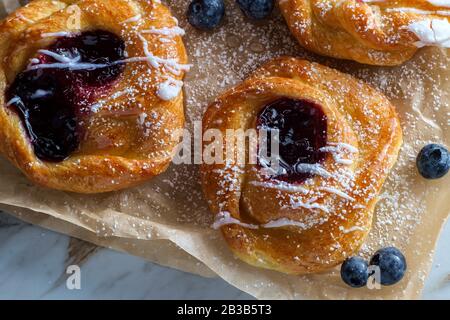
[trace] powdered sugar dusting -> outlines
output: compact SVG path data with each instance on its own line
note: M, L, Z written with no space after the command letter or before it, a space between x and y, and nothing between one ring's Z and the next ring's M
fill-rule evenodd
M310 54L301 49L289 33L278 11L271 20L259 25L245 20L238 14L228 14L226 25L213 32L199 32L188 26L186 28L188 36L187 44L194 66L186 84L188 116L191 121L200 119L208 103L223 90L237 83L258 66L274 57L282 55L293 55L318 61L350 73L369 82L387 95L394 102L408 100L414 95L413 88L417 82L425 81L430 82L431 78L430 70L446 69L446 65L438 58L425 62L425 56L421 55L402 66L395 68L382 68L375 72L374 68L322 58ZM442 141L438 132L431 128L421 132L420 128L424 126L423 118L411 108L407 110L400 110L403 125L405 129L405 144L401 151L399 160L386 182L384 192L392 195L398 201L381 200L377 205L373 228L368 240L363 248L362 253L368 255L381 246L395 245L401 248L408 246L408 240L413 233L425 209L424 200L432 189L424 193L416 191L415 157L420 147L430 141L438 142ZM421 106L427 105L436 112L448 110L447 97L440 94L442 85L446 80L442 79L438 84L431 80L433 88L419 97ZM434 112L424 111L425 115L434 121ZM237 13L237 9L231 2L229 12ZM286 189L282 186L266 185L265 187ZM437 123L440 127L448 125L444 123ZM434 55L439 51L432 50ZM430 99L426 103L423 99ZM348 157L353 152L348 152Z
M378 68L318 57L300 48L289 32L278 11L269 21L253 23L243 18L233 0L227 1L227 17L224 25L212 32L198 32L188 25L185 16L187 0L168 0L169 4L187 33L185 40L190 60L194 66L185 81L187 126L193 133L193 120L200 120L207 106L221 91L236 84L261 64L279 55L293 55L330 65L364 80L385 93L398 109L404 131L404 143L397 164L389 175L376 209L372 229L360 253L367 257L381 247L394 245L414 256L414 262L430 259L432 255L422 249L428 246L415 236L423 218L433 219L433 215L427 211L430 202L445 191L442 186L422 180L416 173L415 158L422 145L430 142L449 143L448 128L450 121L448 57L442 50L425 48L412 60L396 68ZM140 239L169 239L198 258L206 260L215 271L242 289L260 296L296 298L311 297L344 297L363 293L350 293L342 286L337 271L315 276L283 277L249 267L236 260L225 250L219 233L210 229L215 217L210 213L202 194L196 165L172 165L167 172L144 185L114 193L91 196L68 194L46 190L27 184L22 176L5 164L1 166L2 179L10 182L19 181L15 189L22 191L13 197L25 196L16 203L34 204L33 208L40 211L45 206L96 231L100 237L118 236ZM143 113L136 107L133 123L161 130L159 114ZM373 298L386 294L393 297L402 297L404 288L401 283L393 288L387 288L381 292L370 293ZM339 172L344 178L342 192L352 188L352 180L344 164ZM145 81L151 69L146 65L135 70L142 73L141 86L151 86ZM122 96L140 105L131 89ZM350 234L359 231L358 227L349 228L343 227L342 231ZM304 204L298 195L292 195L294 205ZM424 278L426 268L420 265L420 279ZM441 130L425 122L422 116L436 124ZM236 174L223 181L233 181L240 172L236 168ZM238 281L243 273L247 281ZM134 25L138 19L131 19L129 24ZM318 294L313 288L323 288ZM427 89L418 93L418 87ZM279 225L289 221L277 221ZM415 272L406 276L415 277ZM117 113L121 110L117 104Z
M184 18L184 6L174 6L175 12L180 18L180 24L187 32L186 43L193 68L187 77L185 86L187 105L188 128L193 130L192 122L200 119L209 102L224 90L238 83L255 68L272 58L282 55L294 55L328 64L369 82L387 95L393 102L411 99L415 93L411 88L419 81L431 81L430 69L434 70L447 67L438 58L424 62L425 55L421 55L402 66L395 68L383 68L374 73L374 68L317 57L301 49L289 33L278 11L270 21L259 24L255 24L242 18L239 14L228 14L226 24L213 32L200 32L188 25ZM425 209L424 200L432 189L423 193L417 191L417 181L414 160L419 148L430 141L438 142L442 140L434 129L420 131L424 124L422 118L411 108L407 110L400 110L403 126L406 131L405 143L398 162L393 171L389 176L383 192L396 201L383 198L377 205L373 228L361 254L368 255L381 246L395 245L401 248L406 247ZM198 182L197 167L189 166L172 166L162 179L157 178L152 190L169 199L178 199L174 218L179 222L202 225L208 228L214 221L204 204ZM440 83L431 82L430 94L426 93L420 97L422 105L429 105L432 110L445 112L449 107L445 101L446 97L439 94L440 88L447 78L442 78ZM229 12L237 13L235 4L229 3ZM164 210L166 219L175 213ZM283 186L266 185L266 187L284 189ZM294 204L301 205L301 201L292 199ZM169 189L159 187L164 185L166 180ZM352 188L350 179L346 188ZM433 112L426 116L433 119ZM441 127L448 123L437 123ZM425 97L430 100L424 103ZM175 4L176 0L168 2ZM161 207L157 212L163 212ZM423 65L429 66L424 70Z

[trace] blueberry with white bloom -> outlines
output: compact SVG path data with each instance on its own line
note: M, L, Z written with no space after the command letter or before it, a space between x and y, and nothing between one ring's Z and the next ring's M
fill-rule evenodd
M403 254L397 248L393 247L389 247L378 250L370 261L370 265L379 267L380 275L380 280L381 284L386 286L396 284L403 278L407 268L406 260Z
M259 20L263 19L269 16L273 10L274 6L274 0L236 0L239 6L246 16L252 19Z
M438 179L442 177L447 174L450 168L450 155L448 150L444 147L440 145L436 144L429 144L422 149L419 154L417 158L417 165L419 172L424 178L429 179Z
M348 285L355 288L359 288L365 286L367 283L369 275L368 268L368 263L360 257L356 256L345 260L341 267L341 277L344 282Z
M190 24L195 27L199 29L206 30L212 29L219 25L223 18L225 13L225 6L223 0L195 0L191 2L188 8L187 17Z

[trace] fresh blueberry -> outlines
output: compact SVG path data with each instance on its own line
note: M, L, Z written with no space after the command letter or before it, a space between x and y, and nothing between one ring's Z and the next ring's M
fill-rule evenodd
M429 179L437 179L442 177L447 174L450 168L450 155L448 150L444 147L440 145L436 144L429 144L422 149L419 154L417 158L417 165L419 172L424 178Z
M188 8L187 16L190 24L197 28L205 30L211 29L217 26L221 21L224 16L225 12L225 6L223 0L195 0L191 2Z
M365 286L367 283L369 275L368 270L368 264L365 260L360 257L352 257L345 260L341 267L341 277L344 282L348 285L355 288L359 288Z
M274 0L236 0L241 9L248 18L259 20L268 17L271 13L274 7Z
M392 247L388 247L379 250L376 252L370 261L370 266L378 266L380 269L380 281L382 285L391 285L395 284L400 281L403 277L407 268L406 261L404 255L396 248Z

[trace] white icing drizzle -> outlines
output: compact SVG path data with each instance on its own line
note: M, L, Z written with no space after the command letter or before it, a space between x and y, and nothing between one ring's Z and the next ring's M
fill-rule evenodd
M80 58L79 56L74 58L69 58L48 50L39 50L39 52L52 57L59 62L46 64L33 64L28 67L28 70L44 69L49 68L57 68L74 70L93 69L102 68L118 64L130 62L147 62L156 68L158 68L162 64L173 73L180 76L181 71L188 71L192 65L179 64L177 59L165 59L154 56L151 54L145 57L133 57L117 61L107 64L99 64L79 62ZM34 62L39 62L38 58L31 61Z
M313 164L301 163L296 165L295 169L297 173L303 173L314 174L325 178L329 178L333 176L332 174L325 169L319 164Z
M330 153L331 153L336 163L347 165L351 165L354 161L350 159L345 159L341 156L343 156L345 152L352 153L357 153L358 149L351 145L344 143L328 143L328 146L320 148L319 151Z
M182 71L189 71L192 65L186 64L180 64L177 59L164 59L156 56L151 53L148 47L148 42L140 33L138 35L143 44L143 49L147 59L149 65L155 68L159 68L161 65L171 73L175 75L180 75ZM159 98L165 101L172 100L178 96L183 86L183 82L175 79L171 77L167 77L167 80L161 83L158 87L156 93ZM184 35L184 30L178 27L172 28L167 28L143 30L149 33L154 32L163 32L167 33L172 32L181 35L181 31Z
M130 88L127 88L127 89L119 91L116 92L110 95L107 99L101 100L94 104L89 106L90 111L95 113L99 112L106 102L112 99L115 99L126 94L129 94L133 92L134 91Z
M100 103L96 103L94 104L89 107L91 111L91 112L96 113L99 111L102 106L102 104Z
M450 48L450 24L447 20L437 19L424 19L426 20L417 21L412 23L408 26L408 30L414 33L420 40L414 44L419 47L428 46L438 46L446 48Z
M109 66L108 64L103 64L81 63L74 63L71 62L67 63L61 63L39 64L30 66L27 70L48 69L55 68L60 69L81 70L91 70L99 68L103 68Z
M346 234L357 231L361 231L363 232L367 230L362 227L356 226L354 226L350 228L346 229L342 226L340 226L339 229L342 233Z
M295 226L302 229L306 229L310 227L306 224L301 222L296 221L286 218L279 218L281 219L273 220L263 225L262 226L262 227L267 228L276 228L288 226Z
M145 124L145 121L148 116L147 113L140 113L137 122L138 120L138 124L143 125Z
M271 162L263 157L262 156L259 160L260 164L263 168L264 169L259 172L263 173L266 176L270 177L278 175L282 175L287 173L286 169L281 166L277 166L276 170L271 164ZM285 164L284 160L280 157L278 160L280 164L284 164L283 163L287 166L289 164Z
M251 181L250 184L266 188L276 189L281 191L294 192L300 192L304 194L308 193L307 189L303 187L298 185L294 185L283 181L276 182L269 182Z
M171 38L185 35L185 31L178 26L178 21L174 19L177 25L173 27L162 27L158 28L152 27L146 30L142 30L137 34L142 43L145 57L132 57L106 64L83 63L80 56L72 58L64 56L49 50L39 50L40 53L47 55L55 59L57 63L40 63L39 59L33 58L28 66L27 70L46 69L53 68L75 70L91 70L129 62L146 62L152 67L157 69L161 67L172 74L178 76L183 72L190 70L191 65L179 63L178 59L172 58L162 58L154 55L149 49L148 42L142 34L154 34L168 37L158 39L162 42L172 42ZM183 86L183 82L172 77L166 77L165 81L159 84L156 91L156 95L161 99L165 101L172 100L178 96ZM41 37L48 37L67 36L70 32L57 32L53 33L43 33ZM138 14L121 22L126 23L136 22L142 19L142 15ZM93 112L97 112L101 106L100 104L95 104L90 107Z
M166 36L172 38L176 36L183 36L185 35L185 31L183 29L178 26L173 26L175 27L150 28L151 29L142 30L141 33L155 34L160 35Z
M165 38L159 38L158 40L162 43L175 43L173 40Z
M307 201L308 202L303 202L301 198L299 197L291 197L290 200L290 207L294 209L301 208L312 210L316 209L326 212L324 213L329 213L330 211L328 207L317 203L314 201L317 201L317 198L313 198ZM282 207L286 209L287 206Z
M186 64L180 64L177 59L170 58L166 59L161 58L154 55L149 51L148 45L148 41L140 34L138 35L143 44L143 49L148 61L149 65L155 68L159 68L161 64L170 72L176 75L180 75L182 71L189 71L192 65Z
M40 89L37 90L32 94L30 98L33 99L39 98L49 95L47 94L51 94L51 91L44 90Z
M66 37L72 34L70 32L62 31L61 32L45 33L41 34L41 37L45 38L46 37Z
M128 89L124 90L118 91L112 94L111 97L113 99L115 99L121 96L122 96L130 91L131 90Z
M28 66L27 70L33 70L42 69L55 68L75 70L83 70L88 69L90 70L99 68L103 68L108 66L108 64L99 64L87 63L79 62L82 57L78 56L73 58L67 57L51 51L43 49L37 51L53 58L58 62L54 63L44 64L32 64L39 59L31 60L31 64Z
M335 194L347 200L351 201L355 201L355 199L344 192L332 187L320 187L319 190L322 190L331 193Z
M340 183L343 183L349 179L353 179L353 174L351 171L345 170L332 173L326 170L322 165L318 164L298 163L300 164L295 165L295 173L303 173L315 175L328 179L328 178L332 178ZM338 145L340 149L346 148L353 151L357 151L357 149L350 145L342 143L338 143L340 144L330 145L333 147L338 147ZM338 159L338 161L342 163L349 164L349 162L344 159ZM287 174L286 170L283 172L273 172L278 175ZM283 162L282 160L279 161Z
M140 14L138 14L125 20L120 23L123 24L128 23L135 22L139 21L142 17L142 15Z
M265 224L260 225L250 224L244 223L239 220L232 217L229 212L225 211L220 213L216 217L216 219L211 227L216 230L226 225L236 224L237 225L254 230L262 228L267 229L274 228L278 228L288 226L294 226L303 229L308 229L312 227L316 223L308 224L286 218L283 218L272 220Z
M398 8L389 8L385 10L388 12L395 12L410 13L422 15L441 15L448 16L450 15L450 11L446 10L438 10L434 11L424 10L413 8L404 7L400 7Z
M156 92L157 96L161 99L165 101L167 101L171 100L175 98L179 95L181 90L183 86L183 81L177 80L173 78L169 77L168 76L167 80L159 84L158 88Z
M81 56L78 56L73 58L67 57L57 53L45 49L38 50L38 52L39 52L49 56L62 63L76 63L80 61L81 60Z
M450 48L450 23L444 19L431 18L413 22L407 26L407 29L415 34L420 40L414 44L418 47L429 46L437 46L445 48ZM396 8L387 8L386 12L398 12L411 13L421 15L435 15L450 16L450 10L424 10L408 7L398 7ZM426 0L431 4L437 7L441 7L450 8L450 0ZM385 2L382 0L377 0L373 1L363 0L363 2L368 3Z
M17 97L14 97L7 102L6 105L7 106L9 106L18 102L21 101L21 98L16 96Z
M450 9L450 0L426 0L433 5L438 6L445 7L449 7Z
M332 146L336 146L342 149L344 149L348 151L349 152L353 153L357 153L358 151L359 150L355 147L349 144L341 142L336 143L334 142L329 142L328 144Z
M251 229L258 229L259 227L258 225L248 224L244 223L237 219L233 218L229 212L225 211L223 211L216 216L216 219L212 226L212 228L217 229L221 228L221 227L226 225L235 224Z

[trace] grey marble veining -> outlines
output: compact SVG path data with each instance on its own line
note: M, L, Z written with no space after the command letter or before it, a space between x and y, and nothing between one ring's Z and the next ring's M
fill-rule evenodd
M97 250L81 267L81 290L67 290L66 283L67 250L69 243L69 237L26 224L4 213L0 213L0 299L251 299L250 296L231 286L221 279L208 279L157 265L129 255L105 249ZM440 241L432 271L427 281L427 285L424 291L424 298L433 299L450 299L450 260L448 254L450 250L450 223L446 226Z
M66 286L66 277L65 270L69 237L34 226L26 224L4 213L0 213L0 299L250 299L250 296L231 286L221 279L209 279L159 266L136 257L106 249L99 250L84 263L81 268L81 290L68 290Z

